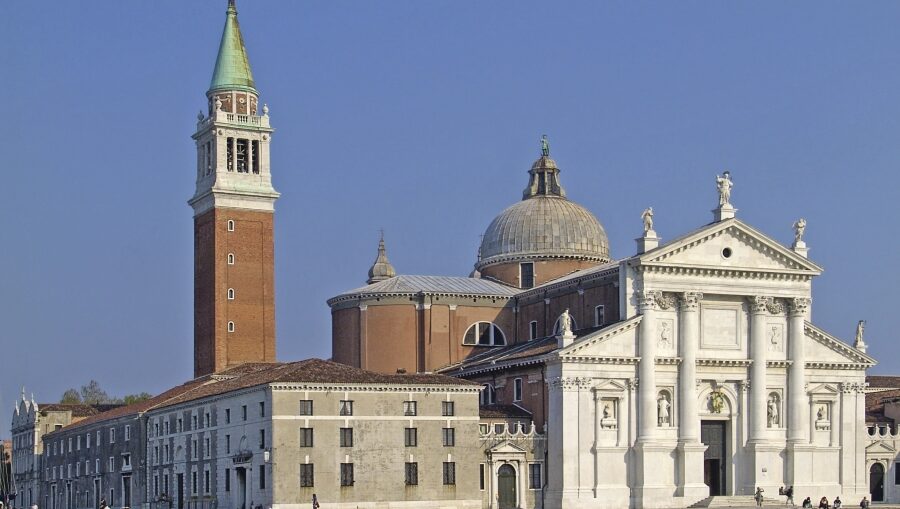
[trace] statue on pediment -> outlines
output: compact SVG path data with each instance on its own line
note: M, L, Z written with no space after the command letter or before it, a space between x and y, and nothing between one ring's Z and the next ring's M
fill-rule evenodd
M720 207L730 205L730 196L733 185L729 171L725 171L722 176L716 176L716 180L719 197L719 203Z
M654 213L652 207L649 207L642 212L641 216L643 223L643 228L645 234L653 230L653 219Z
M795 234L794 243L796 245L802 242L802 238L804 234L807 223L804 218L800 218L793 224L794 234Z

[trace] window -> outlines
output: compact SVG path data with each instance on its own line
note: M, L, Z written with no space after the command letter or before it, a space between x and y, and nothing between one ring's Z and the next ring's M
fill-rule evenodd
M595 311L594 315L595 319L595 326L602 326L605 322L605 309L604 305L599 305L595 307Z
M231 488L230 473L230 469L225 467L224 472L224 491L226 492L230 492Z
M205 175L209 175L212 169L211 146L211 142L207 142L205 145L205 160L206 164Z
M313 447L313 428L300 428L299 443L299 447Z
M454 416L455 414L454 401L442 401L442 416Z
M169 475L167 474L163 474L163 486L162 488L163 492L168 493L169 491Z
M226 155L226 163L227 171L234 171L234 138L230 137L226 137L226 148L227 146Z
M248 140L244 139L237 139L236 144L237 156L236 161L238 173L248 173L249 171L248 163L249 159L248 146Z
M210 438L205 436L204 441L204 456L207 457L207 458L211 456Z
M228 220L227 223L227 231L231 232L235 231L235 222L232 220Z
M165 435L168 435L170 432L170 424L168 420L168 419L164 421L164 431Z
M109 468L109 472L114 472L115 470L115 458L113 457L109 457L108 468Z
M450 447L455 446L455 428L449 427L451 428L442 428L442 442L444 447Z
M191 429L195 430L199 428L198 423L198 417L196 414L192 414L191 419Z
M192 470L191 475L191 493L196 495L198 491L197 480L197 472Z
M262 464L258 466L259 489L266 489L266 473L265 466L266 465Z
M404 438L404 442L406 447L417 447L417 428L405 428Z
M227 258L227 264L230 265L234 265L235 263L235 255L232 253L228 253Z
M205 469L204 474L204 494L209 494L210 492L210 471Z
M131 430L130 425L125 425L124 432L124 437L125 441L129 441L131 436Z
M159 483L159 478L158 474L155 474L153 478L154 486L154 492L153 490L154 495L158 496L160 494Z
M406 462L405 465L405 485L418 485L418 474L417 463L413 462Z
M80 451L81 449L81 437L79 434L76 439L76 450Z
M183 420L180 416L177 420L176 427L177 432L179 433L183 432Z
M312 400L301 400L299 403L299 415L309 416L313 414L313 404Z
M229 321L227 324L227 332L231 333L235 332L235 324L233 321Z
M353 416L353 400L341 400L339 408L339 415L344 416Z
M513 401L517 402L522 400L522 389L523 387L522 382L522 378L515 378L513 386Z
M483 384L481 393L480 398L480 405L489 405L495 403L495 392L493 387L489 384Z
M496 325L490 322L475 322L466 332L464 337L463 344L467 345L488 346L501 346L506 344L504 335L501 329Z
M95 460L95 474L99 474L100 472L100 459L98 458L96 459Z
M536 321L531 321L529 324L529 339L536 339L538 334L537 329L538 322Z
M206 427L210 427L211 423L211 416L209 412L206 412L204 416L204 426Z
M225 409L225 420L226 424L230 424L231 420L231 414L230 409Z
M260 429L259 432L259 449L265 449L265 442L266 444L265 435L265 429Z
M72 437L69 437L68 440L68 452L70 452L70 454L73 450L73 441Z
M81 463L79 461L75 466L75 475L76 477L80 477L81 473L81 469L80 467Z
M554 325L553 333L556 335L561 333L561 324L562 314L556 321ZM576 321L574 317L570 315L571 326L571 330L574 331L578 329Z
M486 465L482 463L479 466L479 489L483 491L484 489L485 491L485 469Z
M170 460L170 453L169 444L165 444L164 447L164 460L167 464Z
M353 428L340 428L340 447L353 447Z
M900 463L896 463L898 464L895 464L895 484L900 484Z
M403 401L403 408L404 416L417 416L417 401Z
M541 489L542 485L542 463L533 463L529 465L529 489L535 490Z
M341 486L353 486L354 482L353 467L353 463L341 463L340 470L340 482Z
M158 437L160 434L160 426L159 422L155 422L154 425L154 437ZM89 440L88 438L88 442L89 444Z
M314 469L313 464L300 464L300 487L314 487Z
M233 288L228 288L227 293L227 299L230 300L234 300L235 298L235 292Z
M265 402L259 402L259 409L260 417L265 417Z
M191 456L194 460L198 458L198 443L196 438L191 439Z
M259 174L259 158L259 140L251 140L252 156L252 162L251 160L252 172L255 174Z
M246 405L242 405L241 409L242 411L242 420L245 421L247 420L248 415L247 411L247 407Z
M520 278L521 288L526 289L532 288L534 285L534 264L531 262L526 262L524 263L520 263Z
M455 485L455 462L443 462L443 485Z
M160 460L159 455L160 449L158 445L154 446L153 453L153 463L154 465L158 465Z

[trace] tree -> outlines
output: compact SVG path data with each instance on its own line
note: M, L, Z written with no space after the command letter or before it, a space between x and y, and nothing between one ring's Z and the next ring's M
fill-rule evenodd
M112 402L112 401L108 394L101 388L99 382L92 380L89 383L81 387L81 398L83 403L88 404L103 404Z
M75 404L82 403L81 395L75 388L70 388L64 392L60 400L60 403L65 404Z
M138 394L125 395L122 399L124 404L128 405L150 399L152 395L146 392L142 392Z

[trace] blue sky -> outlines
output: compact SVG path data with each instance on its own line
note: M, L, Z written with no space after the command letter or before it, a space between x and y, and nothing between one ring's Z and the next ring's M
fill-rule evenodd
M330 356L330 316L325 299L362 284L375 254L379 228L385 228L389 257L401 274L466 275L472 268L480 235L495 215L519 198L541 134L548 134L569 196L596 214L608 232L614 257L629 256L641 229L640 211L652 204L659 234L668 239L710 221L716 198L713 176L725 169L732 171L738 216L781 242L790 243L792 221L805 216L810 257L826 269L814 284L813 318L821 327L850 340L857 319L867 319L870 350L881 362L874 373L900 372L890 318L900 277L896 264L899 242L894 214L900 156L900 4L893 2L472 2L238 1L239 16L258 88L271 109L273 179L281 194L276 215L277 354L281 360ZM226 1L86 2L16 2L6 5L0 23L2 86L0 230L0 423L6 423L21 384L40 401L56 401L64 390L95 377L110 393L156 392L192 376L192 212L186 201L193 193L195 154L190 136L211 77Z

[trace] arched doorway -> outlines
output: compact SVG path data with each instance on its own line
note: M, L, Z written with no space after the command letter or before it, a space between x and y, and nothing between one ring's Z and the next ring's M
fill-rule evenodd
M498 470L498 509L514 509L517 507L516 484L516 473L514 468L508 464L504 464Z
M870 468L870 492L873 502L884 502L884 466L880 463L874 463Z

